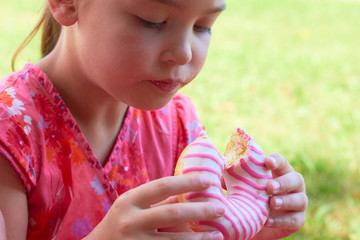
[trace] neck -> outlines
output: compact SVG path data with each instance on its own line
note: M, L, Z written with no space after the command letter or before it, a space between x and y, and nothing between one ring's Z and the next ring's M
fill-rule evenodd
M106 160L113 147L124 119L126 111L128 106L112 97L100 88L87 79L85 75L82 75L78 68L74 67L76 63L69 61L69 58L64 56L66 53L60 49L56 49L37 64L47 75L55 87L70 110L74 118L84 135L97 158L102 163Z

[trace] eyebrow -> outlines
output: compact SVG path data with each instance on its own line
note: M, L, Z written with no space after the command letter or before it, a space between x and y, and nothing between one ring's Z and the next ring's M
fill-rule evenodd
M181 8L181 5L180 5L178 0L152 0L152 1L161 3L167 5L172 6L177 8ZM226 5L225 3L221 5L214 8L207 12L207 13L211 14L213 13L217 13L225 10L226 9Z

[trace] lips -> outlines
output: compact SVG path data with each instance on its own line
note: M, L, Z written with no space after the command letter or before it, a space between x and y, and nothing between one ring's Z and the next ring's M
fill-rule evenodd
M160 80L158 81L156 80L149 81L160 90L164 92L172 92L176 90L179 86L180 85L180 81L170 80Z

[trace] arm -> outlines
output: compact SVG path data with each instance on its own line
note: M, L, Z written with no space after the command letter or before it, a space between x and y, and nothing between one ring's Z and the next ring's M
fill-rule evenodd
M253 240L260 240L264 239L269 240L282 239L295 233L301 229L305 222L305 213L308 202L308 198L306 194L304 178L301 174L295 171L284 157L278 154L270 154L265 161L266 166L272 171L273 176L273 180L267 184L267 191L274 196L270 200L270 216L264 227Z
M22 240L26 239L28 220L27 198L22 184L20 180L16 174L13 169L6 160L0 157L0 210L2 213L4 222L0 222L0 239L15 240ZM6 233L6 236L2 236Z
M0 212L0 240L6 240L6 232L4 219L1 210Z

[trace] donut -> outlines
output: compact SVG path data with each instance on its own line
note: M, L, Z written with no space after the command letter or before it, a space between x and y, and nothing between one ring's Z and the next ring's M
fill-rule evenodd
M223 217L188 223L194 232L215 231L220 231L223 235L224 239L231 240L245 240L253 238L262 228L269 214L269 196L266 191L265 185L272 177L271 172L265 168L264 160L266 156L263 151L255 141L242 129L239 128L232 135L223 156L222 156L203 130L201 134L197 139L186 147L182 152L177 163L175 171L175 175L191 174L201 174L208 175L212 180L212 184L206 191L185 193L178 196L179 202L216 202L223 205L225 209L225 213ZM226 185L227 193L223 189L221 183L222 177Z

